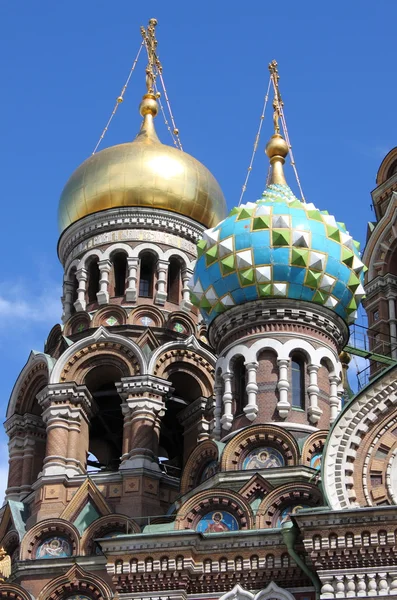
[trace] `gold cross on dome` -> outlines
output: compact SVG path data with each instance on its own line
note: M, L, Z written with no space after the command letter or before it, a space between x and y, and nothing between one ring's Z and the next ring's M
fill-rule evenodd
M157 44L158 44L155 33L155 29L157 25L157 20L153 18L149 20L149 23L146 29L142 26L140 30L145 44L148 56L148 64L146 68L146 78L147 94L154 94L154 89L157 72L162 72L162 67L159 59L157 55Z
M282 100L278 82L279 82L280 77L278 73L278 65L276 60L269 63L269 69L272 81L273 81L274 92L275 94L273 102L273 116L274 130L276 134L280 133L279 121L283 105L283 101Z

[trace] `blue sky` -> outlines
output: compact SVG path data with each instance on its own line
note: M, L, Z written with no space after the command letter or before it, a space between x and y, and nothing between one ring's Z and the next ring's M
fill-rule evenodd
M58 198L70 174L91 153L113 107L140 44L139 26L155 16L158 20L159 55L163 63L165 80L184 149L206 164L220 182L230 207L237 203L247 169L268 80L267 62L278 59L287 122L305 198L345 221L354 237L364 242L367 221L371 219L370 196L381 159L397 142L395 112L395 28L397 4L391 0L360 0L324 2L286 0L278 3L253 0L249 3L233 2L151 2L149 12L145 4L123 0L83 0L26 2L0 3L1 131L0 135L2 211L0 290L0 349L2 364L0 411L4 414L12 386L32 347L40 351L51 326L59 321L62 272L56 253L58 234L56 220ZM132 139L139 128L138 104L144 91L144 60L133 75L125 98L102 147ZM245 200L257 200L265 186L267 164L263 149L271 131L271 113L268 109L260 145ZM5 435L0 434L0 489L6 473ZM158 116L157 131L164 142L169 143L168 134ZM287 174L292 188L297 191L291 171Z

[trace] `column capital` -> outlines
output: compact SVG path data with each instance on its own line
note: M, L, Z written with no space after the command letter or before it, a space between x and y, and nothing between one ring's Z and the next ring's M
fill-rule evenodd
M150 375L139 375L135 376L122 378L120 382L116 383L117 392L118 392L122 399L130 404L130 401L144 397L145 395L149 395L157 401L162 399L172 388L172 384L167 380Z
M76 413L76 409L82 409L86 420L94 413L94 402L92 397L86 386L77 384L73 382L67 383L56 383L50 384L43 389L37 396L39 404L43 409L43 420L48 419L51 413L50 409L61 411L65 415L70 413L64 410L68 407Z
M139 258L137 257L127 257L127 263L128 267L137 267L139 264Z
M320 366L321 365L314 364L312 363L307 365L307 370L308 374L314 373L318 373Z
M88 276L88 270L83 267L82 267L76 271L76 276L78 280L87 280Z
M244 366L245 366L247 370L257 370L259 363L256 361L247 361L249 362L244 362Z
M280 367L288 367L290 363L291 359L289 358L277 358L277 365Z
M112 262L108 259L103 259L99 261L98 262L98 266L100 270L105 270L110 271L110 270L112 266Z

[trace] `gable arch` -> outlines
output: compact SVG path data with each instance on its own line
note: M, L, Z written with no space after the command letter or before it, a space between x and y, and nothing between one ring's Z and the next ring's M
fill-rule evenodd
M118 532L123 535L140 532L140 528L136 522L125 515L117 514L111 514L100 517L90 524L84 532L81 541L81 551L83 555L90 555L94 553L94 544L95 538L105 537L112 532Z
M143 252L150 252L160 259L163 259L164 255L164 251L158 245L149 242L141 243L133 248L131 256L135 258L139 258Z
M102 258L104 260L111 260L114 254L118 252L122 252L126 254L128 258L129 257L133 257L133 252L132 248L128 244L120 242L120 243L113 244L106 249L103 253Z
M181 494L183 495L199 484L199 478L206 465L212 461L219 461L219 452L217 444L211 440L205 440L196 446L190 454L183 470L181 482Z
M40 542L53 535L57 536L58 535L66 537L71 544L72 552L72 556L78 556L80 553L80 539L79 532L73 524L63 519L58 518L58 519L53 518L39 522L28 531L23 538L21 544L20 556L21 560L31 560L35 559L34 554Z
M87 268L88 261L92 258L94 257L98 259L99 261L104 259L103 258L103 252L99 249L94 249L87 252L87 253L83 255L78 264L78 269L85 268Z
M244 429L232 437L227 443L222 454L221 465L221 471L240 470L242 461L247 452L263 445L269 445L279 450L283 455L286 466L293 466L298 464L299 456L299 450L298 445L294 437L284 428L273 425L254 425Z
M146 369L146 360L141 350L137 344L130 339L113 333L108 331L103 327L99 327L91 336L88 336L72 344L63 354L57 362L51 374L49 383L59 383L65 380L65 373L69 371L73 364L73 373L82 364L87 361L91 352L97 356L108 354L110 350L123 362L128 370L130 376L144 373Z
M54 359L48 355L43 353L32 351L29 356L28 360L19 375L12 391L8 405L6 417L9 418L15 413L22 414L29 411L29 406L26 406L34 400L31 396L37 396L32 389L30 396L26 396L29 386L34 385L38 386L37 393L47 385L55 363Z
M108 584L100 576L84 571L79 565L73 565L67 572L51 581L45 586L37 597L37 600L59 600L59 598L66 598L72 595L81 593L84 597L88 594L93 600L108 600L115 596Z

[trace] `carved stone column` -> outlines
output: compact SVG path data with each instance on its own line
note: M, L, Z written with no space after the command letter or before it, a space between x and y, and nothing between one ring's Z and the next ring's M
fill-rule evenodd
M287 417L291 407L290 403L288 399L288 393L290 385L288 379L288 369L290 361L289 359L278 359L277 362L279 369L279 375L277 387L279 391L279 400L277 404L277 409L280 417L285 418Z
M233 373L227 372L223 374L224 385L223 404L223 415L221 421L223 428L227 430L231 429L233 421L232 406L232 401L233 397L232 392L232 383Z
M157 291L155 297L155 303L160 305L164 305L167 299L167 278L169 263L169 261L159 259L157 263L157 278L158 276L157 285Z
M125 293L125 298L127 302L136 302L137 294L137 274L139 262L138 258L132 257L134 258L127 258L128 272L127 283L127 287Z
M43 419L47 427L47 436L46 455L44 461L43 476L64 474L70 477L76 475L85 473L89 441L89 420L93 412L93 401L91 395L85 386L67 383L49 384L38 396L38 400L43 409Z
M74 305L76 312L85 311L86 307L86 298L85 300L86 286L88 277L88 273L86 269L82 268L76 272L76 276L78 281L78 286L77 291L78 297Z
M96 295L97 297L98 304L103 305L109 303L109 293L108 289L109 285L109 275L112 265L111 260L102 260L98 262L98 266L100 271L100 277L99 282L100 288Z
M10 437L9 446L9 475L7 492L7 498L12 499L18 499L21 495L25 495L31 491L31 486L41 468L41 464L44 454L45 439L46 431L42 419L38 416L27 413L23 415L14 415L6 421L5 425L6 433Z
M159 471L158 456L158 448L160 425L159 421L165 412L164 396L168 393L171 385L168 381L148 375L123 378L121 382L116 384L117 390L123 401L124 426L123 443L123 454L120 469L143 468Z
M330 399L329 397L330 405L330 425L334 422L337 417L339 412L340 400L338 394L338 387L340 383L340 378L334 374L329 377L330 385Z
M318 373L319 367L318 365L310 364L307 369L309 376L309 385L307 391L309 396L309 400L308 415L310 422L316 425L320 418L322 411L318 404L319 387L318 386Z
M64 323L72 316L73 304L73 295L74 285L72 281L65 280L63 286L62 306L63 306L62 322Z
M214 413L214 427L212 432L215 439L220 441L221 436L221 432L222 424L221 426L222 406L222 385L221 381L217 381L214 387L215 402Z
M210 426L207 416L208 399L203 397L199 397L183 409L178 415L178 419L183 427L184 433L184 463L192 450L196 447L197 443L209 438Z
M182 270L182 298L180 306L183 311L189 312L192 308L192 304L190 300L190 290L188 284L193 274L192 270L186 268Z
M256 375L258 367L258 362L249 362L245 364L247 375L247 384L246 388L248 401L247 405L243 409L246 416L250 421L254 421L258 413L257 398L258 387L256 379Z

